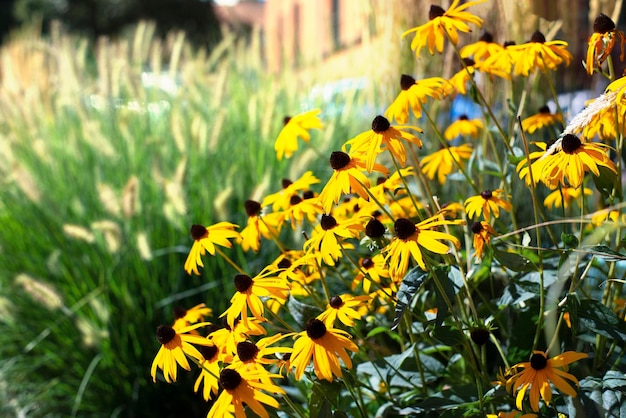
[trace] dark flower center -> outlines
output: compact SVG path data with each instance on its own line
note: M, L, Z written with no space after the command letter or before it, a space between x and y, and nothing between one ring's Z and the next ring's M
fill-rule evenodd
M383 116L379 115L374 118L374 119L372 123L372 129L374 132L379 134L388 130L391 126L389 120Z
M261 206L260 203L252 200L246 200L244 204L245 210L247 214L248 218L249 217L255 216L259 214L261 210Z
M532 355L530 360L530 364L533 369L538 371L544 369L547 365L547 359L544 354L538 353L536 353Z
M489 331L483 328L478 328L480 329L475 329L470 332L470 336L473 342L477 344L478 345L483 345L488 341L489 337Z
M257 355L260 350L255 343L248 341L242 341L237 344L237 353L239 357L242 362L247 362L255 359Z
M459 116L459 120L468 120L468 116L465 114L463 114Z
M351 159L349 155L341 151L332 152L329 160L331 167L335 170L339 170L344 168L350 163Z
M429 12L429 20L432 20L445 14L445 10L439 6L435 5L431 5Z
M291 120L291 116L285 116L283 119L283 124L286 125L287 125L287 123Z
M291 267L292 264L291 261L286 258L284 258L280 260L280 261L277 265L279 269L286 269L290 267Z
M285 189L289 187L289 186L293 184L293 182L289 179L285 179L287 178L283 179L282 178L281 185L283 189Z
M387 179L387 177L381 176L379 176L376 181L376 184L379 185L385 183L385 182Z
M542 114L550 114L551 112L548 106L546 105L543 106L539 108L539 113Z
M471 67L475 65L476 64L474 60L470 58L465 58L464 57L463 62L466 67Z
M306 328L306 332L309 338L313 340L319 339L325 335L327 329L324 323L318 319L312 317L307 323Z
M471 227L471 231L475 234L478 234L483 231L483 226L481 222L474 222Z
M342 307L344 303L340 296L334 296L330 299L329 303L332 308L337 309L341 308Z
M417 227L413 222L408 219L404 218L400 218L395 221L394 226L395 233L398 238L402 240L406 240L407 239L417 232Z
M493 196L492 191L490 190L485 190L480 193L480 194L483 199L488 200L492 198Z
M488 43L492 43L493 41L493 35L489 32L485 31L481 36L479 39L479 41L483 41Z
M300 196L296 195L292 195L290 199L290 206L294 206L302 202L303 200Z
M594 32L597 33L604 34L611 31L615 30L616 27L615 24L610 17L600 12L600 15L594 20L593 27Z
M506 41L503 43L503 47L506 48L506 47L516 45L516 42L514 41Z
M539 31L535 31L532 35L530 41L531 42L541 43L545 43L546 41L546 39L544 35Z
M379 238L383 236L385 232L385 228L383 224L379 220L375 219L371 219L366 226L365 230L365 234L369 237L374 239Z
M203 225L195 224L193 225L192 225L190 229L190 233L192 237L194 240L198 240L202 238L208 233L207 229Z
M164 345L168 343L173 340L176 335L176 331L170 326L166 325L161 325L157 327L156 334L156 338L158 342Z
M581 147L582 143L578 137L572 134L565 134L562 139L562 151L568 154L572 154Z
M243 274L237 274L234 278L234 283L236 290L240 292L240 293L244 293L249 290L253 283L253 281L251 277L247 275Z
M236 371L232 369L223 369L220 373L219 382L222 387L226 390L232 390L236 389L243 380L240 374Z
M337 222L335 218L331 215L322 214L321 218L321 222L320 222L322 229L326 231L331 229L337 226Z
M416 83L416 81L412 76L404 74L401 75L400 85L402 90L407 90Z
M213 360L216 355L218 354L219 350L216 346L212 345L208 346L199 346L197 347L199 351L205 359L209 361Z
M369 270L370 268L374 267L374 263L372 259L370 258L363 258L361 261L361 265L364 269Z
M303 193L303 199L310 199L314 197L315 195L313 191L312 190L308 190L304 192Z
M284 353L282 356L282 360L285 361L286 361L290 360L291 356L291 353Z
M187 311L186 309L178 306L175 306L173 310L173 314L175 319L179 319L184 317L186 315Z

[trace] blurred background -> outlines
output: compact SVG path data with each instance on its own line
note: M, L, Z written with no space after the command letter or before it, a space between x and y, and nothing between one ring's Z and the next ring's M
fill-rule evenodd
M154 335L157 325L173 322L172 309L204 302L214 310L213 322L225 308L232 290L232 268L218 258L205 259L206 268L200 277L186 275L182 267L190 245L189 226L194 223L209 224L225 220L244 225L243 202L279 190L282 178L296 178L309 169L324 181L330 173L326 155L348 139L370 128L371 122L397 94L400 75L449 77L460 68L450 47L442 56L415 58L401 33L426 21L430 3L413 0L269 0L265 1L133 0L0 0L0 366L0 417L204 417L210 406L191 390L195 376L183 372L177 384L152 383L148 369L159 347ZM562 93L598 90L581 69L592 21L600 13L621 15L621 1L558 0L553 2L492 0L473 8L497 41L525 42L536 28L568 41L575 61L558 81ZM273 144L285 116L320 107L325 126L292 160L275 161ZM255 275L278 251L266 245L257 256L234 249L228 254ZM452 103L442 103L438 110L446 122ZM547 98L534 96L528 108L540 108ZM478 40L482 30L461 38L464 44Z

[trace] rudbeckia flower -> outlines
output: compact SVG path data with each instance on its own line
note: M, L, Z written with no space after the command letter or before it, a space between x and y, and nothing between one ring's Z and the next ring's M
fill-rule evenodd
M543 166L543 178L547 184L555 186L560 182L564 186L570 186L576 188L580 187L583 181L585 172L591 171L596 176L600 176L600 174L598 166L604 166L617 174L615 164L611 161L603 148L604 144L599 143L581 142L577 136L570 134L566 134L561 139L560 143L553 145L557 152L549 156Z
M228 324L226 318L222 318L222 327L215 326L215 329L210 332L207 337L212 342L221 349L221 353L226 356L230 356L236 352L237 343L245 340L252 336L266 335L268 333L261 324L265 320L261 321L254 318L249 318L246 324L237 318L235 319L233 328Z
M484 246L489 244L492 236L497 234L494 229L488 222L482 221L480 222L474 222L471 227L471 230L473 234L474 256L478 259L482 259L484 252Z
M248 340L242 341L237 344L236 350L236 354L233 359L231 364L234 370L239 370L243 369L258 372L261 377L261 381L271 383L266 372L265 367L278 363L279 361L277 354L291 353L292 349L291 347L272 346L277 342L287 336L279 333L272 336L263 338L256 342Z
M261 204L262 207L271 206L273 211L276 212L289 208L291 204L291 198L296 195L301 191L309 190L311 185L319 183L321 181L316 177L315 177L312 171L307 171L298 179L294 181L287 179L282 179L282 189L275 193L269 195L264 198Z
M619 222L626 225L626 214L620 214L620 210L612 210L604 209L606 210L595 211L591 218L591 224L596 227L600 227L607 222Z
M403 168L406 164L406 151L404 146L402 140L415 145L421 148L423 142L418 138L404 130L411 129L421 133L421 129L415 126L408 126L396 127L392 126L387 118L379 115L375 117L372 123L372 129L360 134L346 142L346 145L350 145L350 153L353 155L364 154L366 162L366 170L371 173L375 168L375 160L378 154L388 149L394 157Z
M369 200L369 195L366 189L370 187L370 182L363 171L366 170L366 162L358 156L348 154L342 151L332 151L329 162L334 171L332 175L320 193L319 200L325 212L330 213L333 203L337 204L343 195L355 193L365 200ZM387 168L379 164L372 165L372 170L387 174L388 172Z
M525 180L525 183L530 186L534 182L535 186L542 179L543 167L548 157L545 150L550 148L554 141L546 143L542 142L531 142L542 151L535 151L530 153L528 158L524 158L517 164L516 169L521 180ZM529 159L531 163L530 170L528 166L528 161ZM532 171L532 183L531 180L531 169Z
M257 320L263 321L264 308L263 299L270 298L285 301L288 295L289 288L285 280L276 277L272 277L273 272L267 268L253 278L245 274L237 274L234 279L234 284L236 291L235 295L230 300L231 305L220 317L226 316L227 322L230 327L234 327L236 318L241 316L241 321L244 326L248 326L248 309Z
M352 283L352 291L357 287L359 283L363 282L363 291L365 294L369 294L372 282L379 284L382 282L382 278L388 278L390 277L388 269L386 265L384 256L380 253L372 257L365 257L359 260L359 265L360 267L357 271ZM383 234L385 229L383 225Z
M174 309L174 316L175 320L173 328L177 330L184 328L192 324L199 322L204 321L205 317L211 315L213 309L206 307L205 303L201 303L189 309L186 309L178 307Z
M523 44L510 47L514 52L515 62L513 70L515 75L528 76L532 71L537 70L543 71L554 70L563 63L569 65L572 59L572 55L566 49L568 45L566 41L547 41L544 35L541 32L537 31L532 34L530 42Z
M552 398L552 389L550 383L559 391L567 395L574 397L577 395L576 391L567 380L577 385L578 381L575 376L562 370L561 368L581 359L589 357L586 353L579 353L571 351L565 352L548 360L546 353L539 351L534 351L529 362L524 362L513 366L513 369L522 368L524 369L508 379L507 384L507 391L513 390L514 396L517 392L516 401L516 405L518 409L522 409L522 403L528 389L530 389L530 394L529 399L531 408L534 412L538 412L540 396L548 406Z
M268 239L278 236L278 231L283 220L283 214L277 212L273 212L263 215L261 213L262 209L260 203L252 200L247 200L244 204L245 210L248 216L247 225L241 232L238 241L244 251L252 250L257 253L260 249L260 240L261 236Z
M293 230L300 227L305 219L310 222L314 222L318 215L322 214L324 210L313 192L307 191L301 196L297 195L293 195L290 200L290 206L283 211L282 215L285 221L290 221Z
M484 127L484 122L480 119L468 119L467 115L463 114L458 119L448 126L444 132L444 136L446 140L451 141L460 136L467 137L474 139L478 138L481 131Z
M510 202L501 198L504 197L504 192L500 189L495 190L484 190L478 195L466 199L465 203L466 210L468 217L473 218L482 215L484 216L485 221L489 221L492 215L497 218L500 216L500 207L506 211L510 211L512 207Z
M369 296L365 295L355 296L347 294L332 296L325 310L316 318L323 321L326 326L330 328L334 327L337 318L342 323L347 326L353 327L355 324L354 320L360 319L367 311L366 306L369 300Z
M540 129L546 126L554 125L558 123L563 124L563 116L558 113L551 113L549 107L546 105L540 108L537 114L533 115L522 120L522 129L527 132L531 134Z
M408 30L403 33L402 38L414 32L414 37L411 43L411 48L418 57L421 50L424 46L428 46L430 54L434 56L435 48L439 53L443 53L444 40L449 39L454 45L458 45L458 30L465 33L472 32L468 24L473 24L479 27L482 25L482 19L464 10L471 6L483 2L484 0L471 1L460 4L460 0L455 0L447 11L439 6L431 5L429 12L429 22L417 27Z
M584 64L588 75L592 75L596 66L599 68L606 59L611 53L615 45L616 40L620 39L621 45L621 49L620 60L624 61L624 47L625 37L623 32L615 29L617 28L611 18L602 13L594 20L593 27L594 32L589 39L586 59Z
M212 406L207 415L207 418L223 418L236 416L238 418L245 417L246 413L244 407L245 404L257 415L262 418L270 418L264 404L275 408L279 408L279 404L276 398L276 394L285 394L284 390L275 384L260 380L261 374L256 372L241 370L235 370L231 368L225 368L220 372L219 379L220 386L223 390ZM280 375L265 373L270 378L278 378Z
M177 377L177 364L189 372L190 368L187 358L188 355L196 359L201 359L202 355L193 344L202 345L213 345L207 338L198 335L188 334L188 332L210 324L204 322L196 324L177 330L172 327L165 325L157 326L156 337L161 346L152 363L151 370L151 376L156 383L156 373L157 369L161 369L167 383L175 382Z
M201 385L203 385L203 389L202 394L205 401L208 401L212 394L217 395L219 386L218 377L220 373L220 355L221 351L216 345L210 344L212 345L200 346L198 349L202 356L198 361L198 365L200 369L200 373L194 385L194 392L197 393Z
M198 266L204 267L201 257L208 251L212 256L216 253L215 245L219 245L224 247L231 248L232 244L227 240L240 238L240 234L235 229L239 226L228 222L220 222L211 226L207 227L195 224L191 227L190 232L194 242L184 265L185 271L190 275L192 271L199 276Z
M312 129L322 129L323 125L318 116L320 112L319 108L290 117L291 116L284 117L284 126L280 132L275 142L274 146L278 160L282 160L283 156L289 159L298 148L298 138L300 137L307 143L310 139L310 135L308 131Z
M422 158L422 172L431 180L433 180L436 174L438 182L442 185L446 182L447 176L452 173L456 166L455 161L462 165L464 160L468 160L471 156L473 151L472 146L468 144L464 144L457 147L452 147L442 148L438 151L432 153Z
M505 412L500 412L496 415L497 414L487 414L487 418L537 418L537 414L527 413L525 413L521 411L515 410L511 410L513 411Z
M554 191L547 195L544 201L544 206L547 208L560 208L562 207L566 209L570 206L571 202L575 201L580 198L581 194L588 196L593 195L592 190L587 188L581 187L577 188L567 187L562 187L559 189Z
M477 63L481 63L492 55L500 53L504 47L499 44L494 42L492 34L485 31L481 36L477 42L465 46L459 51L461 58L472 58Z
M312 357L314 370L317 377L332 382L334 376L342 377L342 372L339 360L340 358L348 369L352 369L352 361L347 351L358 352L358 347L350 338L350 334L341 330L328 327L320 319L312 318L307 323L305 330L295 335L296 339L290 359L291 367L295 368L295 379L300 381Z
M340 246L340 240L358 237L361 231L365 229L363 223L365 218L352 218L339 222L331 215L322 214L320 223L314 230L311 238L305 242L303 248L309 254L318 255L328 265L334 266L336 261L341 257L342 244Z
M403 74L400 81L401 91L393 102L387 109L384 114L387 119L394 120L400 124L406 124L408 120L409 110L412 110L414 116L418 119L422 116L422 105L427 102L428 98L440 99L443 94L442 86L448 82L440 77L433 77L416 81L412 76Z
M423 270L427 270L423 259L422 248L437 254L445 254L449 252L449 246L441 241L451 241L456 247L460 246L460 242L457 238L450 234L434 230L435 227L445 225L457 225L464 224L464 220L449 220L443 219L441 215L437 214L417 224L410 220L405 218L400 218L395 221L394 225L395 237L386 248L384 251L386 255L385 259L389 266L389 271L392 278L403 278L407 271L410 259L413 258Z
M494 69L503 74L511 74L514 65L517 60L518 51L511 49L515 46L515 42L511 41L506 41L498 52L493 53L480 64L488 68Z

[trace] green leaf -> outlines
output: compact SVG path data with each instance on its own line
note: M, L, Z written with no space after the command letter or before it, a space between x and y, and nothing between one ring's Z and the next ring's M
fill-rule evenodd
M301 328L305 327L308 320L317 316L321 311L320 309L314 306L303 303L294 298L291 294L290 294L287 305L289 312L296 322Z
M338 381L330 382L324 380L314 381L311 391L311 395L309 401L310 417L323 418L333 418L333 406L337 407L339 394L343 386Z
M513 271L518 272L525 272L535 270L535 269L531 262L526 258L516 253L501 250L494 248L494 256L500 263L504 267Z
M611 310L599 301L590 299L586 299L581 301L577 311L580 325L586 328L590 331L608 338L613 339L617 342L623 344L626 342L626 323L622 320Z
M418 267L415 267L404 277L397 293L397 298L393 324L392 325L391 330L396 330L406 310L410 305L415 295L428 277L428 272L425 271Z
M450 326L441 326L437 327L432 331L431 336L435 339L448 346L462 345L465 339L465 335L459 330Z
M597 245L593 246L585 247L584 249L595 256L600 257L608 261L613 261L626 260L626 255L620 253L616 251L605 245Z
M561 234L561 239L565 246L569 248L577 248L579 244L579 241L577 237L573 234L567 234L563 232Z
M509 154L507 154L507 157L509 161L512 165L517 166L521 161L526 160L526 156L522 155L523 156L517 156Z
M598 165L600 176L591 175L596 187L601 193L604 198L609 198L616 183L617 178L617 174L612 171L608 168L600 165ZM620 190L615 190L619 196L616 196L620 201L622 197Z

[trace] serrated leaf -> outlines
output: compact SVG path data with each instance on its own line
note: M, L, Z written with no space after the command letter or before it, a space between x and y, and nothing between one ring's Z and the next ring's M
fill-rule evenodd
M394 316L394 320L392 325L391 330L395 330L398 326L406 310L410 305L415 295L428 277L428 272L425 271L418 267L415 267L407 273L407 274L403 279L396 296L396 304Z
M535 269L530 260L516 253L504 251L494 248L494 256L500 263L504 267L510 270L517 272L525 272L530 271Z

